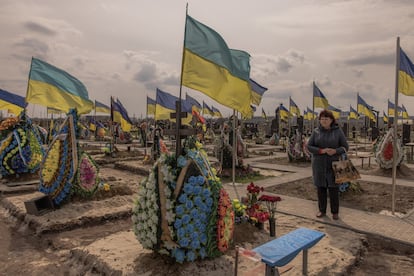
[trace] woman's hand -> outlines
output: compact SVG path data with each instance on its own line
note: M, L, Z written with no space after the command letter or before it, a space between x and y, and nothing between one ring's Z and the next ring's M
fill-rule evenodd
M327 155L331 156L336 154L336 149L330 148L325 148L320 151L324 154L329 154Z

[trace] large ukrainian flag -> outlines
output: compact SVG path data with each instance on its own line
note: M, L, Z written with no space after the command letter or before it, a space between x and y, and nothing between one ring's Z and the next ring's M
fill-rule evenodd
M349 114L348 119L358 119L359 117L359 115L357 111L351 106L350 105L350 110Z
M26 99L27 102L56 108L65 112L69 112L69 109L76 108L79 114L85 114L90 112L93 108L93 102L89 100L87 88L76 78L64 71L56 67L38 59L32 57L31 67L29 77L28 89Z
M293 117L294 116L300 117L301 113L300 114L300 110L297 105L292 99L293 98L289 97L289 110Z
M12 114L18 115L23 111L27 104L24 97L20 96L4 90L0 89L0 110L8 110L9 113L14 113Z
M400 61L398 73L398 88L399 92L408 96L414 96L414 65L402 49L400 47Z
M218 102L228 107L237 110L247 117L251 112L250 104L251 102L251 88L249 83L250 67L250 56L247 52L229 49L226 43L220 35L212 29L187 15L186 20L183 61L182 78L182 85L199 91L207 95Z
M339 119L341 114L341 110L331 105L329 105L327 109L328 110L332 112L333 114L335 119Z

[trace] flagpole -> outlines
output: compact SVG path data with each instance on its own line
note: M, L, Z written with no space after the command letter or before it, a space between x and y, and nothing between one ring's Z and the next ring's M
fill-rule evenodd
M395 198L396 178L396 174L397 166L396 168L397 147L398 139L397 135L398 125L398 112L395 107L398 107L398 87L399 72L400 58L400 39L401 38L397 37L396 48L396 68L395 89L395 97L394 118L394 129L393 150L393 157L392 178L392 212L393 216L395 213Z
M313 80L312 93L312 103L313 101L312 108L312 116L311 127L311 131L313 131L314 125L314 115L315 101L314 103L315 95L315 83Z

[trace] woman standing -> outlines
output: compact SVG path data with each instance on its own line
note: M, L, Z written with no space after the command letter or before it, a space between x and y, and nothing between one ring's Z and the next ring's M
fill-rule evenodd
M324 109L319 115L319 120L320 126L314 129L308 142L307 148L312 155L311 159L312 163L313 182L317 189L319 211L316 216L318 217L322 217L326 215L328 191L329 191L330 205L332 216L334 220L338 220L339 206L339 186L335 182L335 176L332 167L332 161L338 161L340 156L348 150L348 144L345 136L342 130L337 124L332 112Z

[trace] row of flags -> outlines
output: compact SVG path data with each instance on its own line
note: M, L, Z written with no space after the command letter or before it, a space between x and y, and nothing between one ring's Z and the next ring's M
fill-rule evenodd
M230 49L222 37L214 30L186 14L185 33L181 81L181 85L200 91L220 103L238 111L245 117L250 117L255 109L255 105L259 105L264 93L267 89L250 78L250 55L245 51ZM25 107L27 103L39 104L66 112L71 108L76 108L79 114L89 113L93 108L97 112L106 112L110 110L118 112L124 121L130 123L126 111L120 102L111 100L111 107L89 99L88 92L82 82L68 73L52 65L32 57L27 93L24 101L16 101L16 97L8 98L6 93L1 93L0 108L11 110L15 108L14 113ZM398 92L410 96L414 96L414 65L398 44L397 52ZM327 99L313 81L313 106L311 117L315 115L313 109L317 107L330 109L336 114L340 113L339 109L330 105ZM158 97L155 101L147 97L147 110L150 115L152 111L151 106L155 104L154 113L163 116L163 112L157 112L157 109L167 108L169 113L175 108L176 97L169 101L163 102ZM187 112L203 112L215 114L215 110L204 103L202 105L190 97L182 105ZM357 99L357 113L363 114L374 120L373 106L368 105L358 94ZM283 118L287 115L299 116L300 110L290 97L288 112L283 106L279 107L280 113ZM351 109L349 115L352 119L354 115ZM403 116L407 114L406 110L401 110ZM388 109L388 117L393 109ZM267 117L263 109L261 114Z
M156 98L155 100L147 96L147 116L152 116L153 114L155 120L170 120L170 114L176 112L176 103L179 99L175 96L158 88L156 90ZM184 119L184 124L188 124L191 120L193 115L199 116L202 114L203 116L207 115L218 118L223 118L220 110L211 105L211 107L204 102L201 104L194 98L187 94L186 93L186 98L181 100L181 111L187 113L187 119Z

